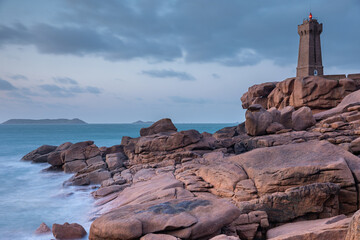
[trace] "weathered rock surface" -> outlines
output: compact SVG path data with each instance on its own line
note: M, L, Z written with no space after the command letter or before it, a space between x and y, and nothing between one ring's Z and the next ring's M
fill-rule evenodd
M172 122L171 119L165 118L156 122L149 127L147 128L142 128L140 131L140 136L146 136L164 132L176 132L177 130L177 129Z
M360 210L356 212L351 219L347 232L345 240L355 240L360 239Z
M161 232L181 238L192 239L198 239L215 233L238 217L240 212L235 206L225 200L219 200L195 198L187 199L176 199L156 204L145 204L129 205L118 208L108 213L103 215L92 223L90 231L90 239L132 239L140 237L149 233Z
M344 240L346 235L347 229L351 218L348 218L344 215L340 215L335 217L316 220L293 222L295 223L288 223L281 226L270 229L267 233L267 239L276 240L310 240L314 239L319 240Z
M312 141L296 144L291 144L268 148L260 148L246 153L231 157L230 160L240 165L245 171L249 178L253 180L260 197L270 193L283 192L290 188L308 185L314 183L325 183L329 182L338 184L341 188L339 195L340 209L340 213L349 213L355 211L358 203L356 185L360 176L359 173L360 159L342 148L333 145L325 141Z
M337 185L332 183L316 183L312 184L288 189L284 192L278 192L271 194L267 194L257 199L249 201L239 202L238 206L243 213L247 213L253 211L266 211L271 222L287 222L310 213L322 213L324 210L326 201L332 200L332 204L339 204L336 198L341 188ZM326 212L331 216L334 216L338 214L338 206L331 206L330 212Z
M59 224L53 224L52 229L53 234L56 239L76 239L83 238L87 234L84 228L80 225L76 223L72 223L70 224L66 222L63 225Z
M340 103L335 107L335 106L332 108L326 111L321 112L314 115L315 119L318 120L324 119L337 114L344 112L349 108L354 107L358 105L360 105L360 91L358 90L357 90L344 97Z
M268 96L267 107L269 108L274 107L282 109L283 108L290 105L295 107L296 109L305 106L309 107L312 109L318 110L329 109L337 106L344 97L352 92L356 91L358 87L352 79L333 80L324 78L320 76L309 76L302 78L290 78L276 84L276 86Z
M122 167L124 162L127 158L123 153L119 152L120 153L116 153L108 154L106 156L106 162L109 169L109 170L113 170L117 168Z
M249 88L247 92L241 97L242 105L243 108L246 109L251 105L256 104L261 104L263 108L267 108L267 98L268 96L273 90L276 86L276 82L269 82L261 84L255 85Z
M293 129L297 131L305 130L310 127L314 125L316 123L315 118L314 118L310 108L305 106L304 106L292 113L292 121Z
M254 136L262 135L266 134L267 129L273 121L272 114L267 111L261 106L261 105L257 104L255 105L251 105L247 111L245 116L246 118L245 125L246 131L249 135Z
M195 130L184 131L171 133L161 133L134 139L128 138L123 139L122 143L124 147L125 154L128 156L130 165L150 163L164 162L167 160L171 160L176 162L180 162L182 158L194 158L198 155L195 151L208 151L213 149L213 143L216 139L212 137L206 137Z
M47 162L47 158L49 153L53 152L58 147L56 146L46 145L42 145L42 146L31 152L27 154L22 158L23 160L32 161L36 163L45 162Z

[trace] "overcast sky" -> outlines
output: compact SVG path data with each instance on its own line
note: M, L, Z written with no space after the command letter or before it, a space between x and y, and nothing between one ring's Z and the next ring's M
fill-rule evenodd
M296 69L299 38L296 27L308 16L310 8L315 18L324 24L321 37L324 71L328 74L360 72L360 0L304 0L241 1L237 0L120 0L116 1L86 0L67 1L45 0L0 0L0 122L13 118L80 118L91 123L122 123L140 120L156 120L168 116L175 122L239 122L244 120L244 112L241 107L240 97L251 85L271 81L280 81L296 75Z

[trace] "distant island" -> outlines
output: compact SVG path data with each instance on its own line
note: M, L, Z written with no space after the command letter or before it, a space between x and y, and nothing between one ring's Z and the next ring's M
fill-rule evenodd
M152 124L155 122L151 121L144 121L138 120L138 121L131 123L134 124Z
M11 125L30 124L64 124L68 125L73 124L88 124L82 120L78 119L79 118L75 118L73 119L37 119L39 120L31 119L11 119L2 123L3 124Z

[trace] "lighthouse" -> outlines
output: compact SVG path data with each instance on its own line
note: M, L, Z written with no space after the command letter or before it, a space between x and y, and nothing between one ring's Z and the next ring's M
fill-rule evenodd
M309 18L304 20L302 24L298 26L298 33L300 37L299 49L297 71L297 77L303 77L313 75L311 76L323 75L323 69L321 51L321 47L320 34L322 33L323 25L313 18L312 14L310 12Z

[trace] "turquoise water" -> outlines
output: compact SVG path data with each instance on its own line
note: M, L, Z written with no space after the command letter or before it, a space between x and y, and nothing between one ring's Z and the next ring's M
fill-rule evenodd
M91 187L63 187L62 183L72 176L61 172L46 172L42 171L49 164L34 164L20 160L22 156L44 144L57 145L69 141L73 143L92 139L98 147L120 144L122 136L138 137L141 128L150 125L142 124L89 124L87 125L0 125L0 239L50 239L52 235L37 236L32 233L44 221L51 229L52 223L76 222L82 224L88 232L91 223L88 218L91 211L93 200L90 194L92 190ZM236 124L175 124L178 130L196 129L200 132L207 132L212 133L224 127L232 126Z

